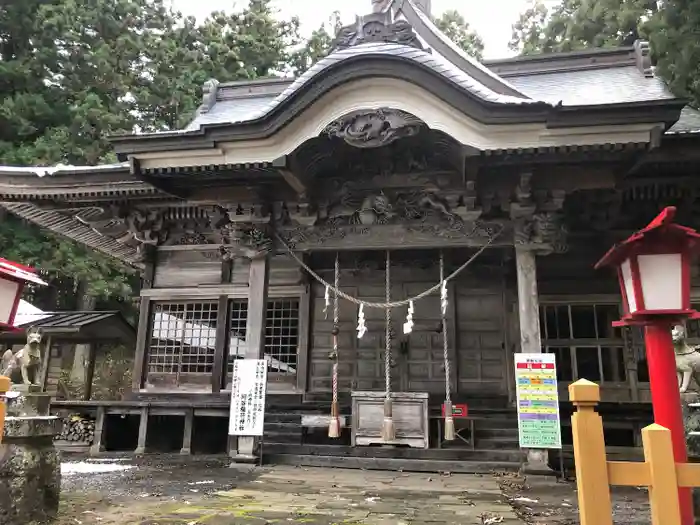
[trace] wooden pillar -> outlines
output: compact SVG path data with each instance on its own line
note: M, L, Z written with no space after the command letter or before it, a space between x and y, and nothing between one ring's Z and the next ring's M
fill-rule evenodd
M264 355L268 289L269 277L269 257L259 257L251 260L249 274L248 314L246 328L245 359L261 359ZM235 459L247 460L254 459L255 437L239 436L237 442L237 451Z
M144 454L146 449L146 444L148 425L149 414L149 410L147 406L141 408L137 447L134 454Z
M308 374L310 329L311 311L313 303L312 292L312 287L310 283L306 283L299 304L300 318L298 348L298 356L296 386L298 392L307 392Z
M100 405L97 409L95 427L93 442L90 448L90 455L96 455L104 450L103 441L103 436L105 427L106 413L106 408Z
M534 250L516 246L515 250L516 258L518 298L520 349L520 353L542 353L541 342L539 311L539 301L537 283L536 260L536 254ZM547 464L548 456L547 450L535 449L528 449L527 454L527 461L526 470L533 471L545 471L550 470Z
M229 331L228 325L229 321L228 314L229 316L228 308L229 300L227 296L223 295L218 298L218 313L216 329L216 336L214 362L212 370L212 394L218 394L221 389L228 363L228 356L226 353L229 345L227 339Z
M611 510L611 499L602 418L594 409L600 400L599 386L587 380L579 380L569 386L570 399L577 408L572 417L572 427L575 465L578 494L580 521L582 525L612 525Z
M91 399L93 385L94 375L96 365L97 347L97 342L90 345L88 357L88 363L86 372L84 390L83 399L87 401Z
M185 415L183 439L182 447L180 453L183 455L191 455L191 446L193 430L194 418L194 409L188 409Z
M147 355L147 349L149 336L150 312L151 307L150 300L146 297L141 297L139 318L137 330L136 348L132 378L132 394L138 394L143 386L146 373L145 366Z
M40 382L42 391L46 391L47 384L51 358L51 349L52 341L51 336L47 336L44 345L44 352L40 370L39 375Z
M539 303L536 266L536 256L533 250L515 247L516 259L520 340L520 353L541 353L541 341L539 315Z
M147 374L146 365L148 354L147 350L149 338L151 303L150 299L142 296L140 299L140 310L137 330L136 347L132 377L132 395L138 394L143 386L145 378ZM146 262L145 270L142 275L142 289L149 289L153 287L155 272L155 260L150 260Z

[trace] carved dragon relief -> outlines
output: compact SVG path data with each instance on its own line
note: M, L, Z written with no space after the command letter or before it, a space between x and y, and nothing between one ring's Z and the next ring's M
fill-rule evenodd
M374 110L361 110L353 112L334 121L325 128L323 133L331 137L341 138L349 145L359 148L376 148L387 145L399 139L416 135L424 126L423 121L405 111L387 108L382 108Z
M318 206L317 219L312 225L299 223L290 217L279 221L280 231L288 244L318 246L328 242L336 242L350 236L360 236L359 243L373 236L379 243L383 235L386 241L396 240L396 236L406 234L406 239L420 237L426 239L464 240L485 241L503 227L497 222L489 223L478 220L480 211L467 208L464 197L456 194L443 194L435 187L378 190L356 189L352 182L345 182L335 198Z

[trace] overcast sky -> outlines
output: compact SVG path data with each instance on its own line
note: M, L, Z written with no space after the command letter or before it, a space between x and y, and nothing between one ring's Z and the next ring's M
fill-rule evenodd
M485 57L490 58L498 58L512 55L507 46L511 33L511 24L516 21L519 14L527 8L532 0L432 0L432 9L434 14L439 15L449 9L455 9L461 12L472 27L476 29L485 41ZM299 16L302 24L302 32L306 35L326 21L335 10L339 11L344 22L353 21L355 14L367 14L370 10L371 0L275 0L281 17ZM175 8L186 14L203 18L213 10L231 10L234 5L245 5L245 0L234 1L230 0L171 0ZM548 5L558 0L547 0Z

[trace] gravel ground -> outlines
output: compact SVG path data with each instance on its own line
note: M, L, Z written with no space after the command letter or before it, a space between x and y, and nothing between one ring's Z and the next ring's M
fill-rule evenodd
M59 525L200 525L248 524L263 525L272 523L334 525L346 524L397 525L445 524L454 525L487 524L570 525L579 524L575 484L542 477L525 478L506 473L478 476L454 475L435 475L357 470L238 466L231 468L226 458L216 457L145 456L141 458L66 458L63 465L62 498ZM622 525L649 524L647 492L636 489L613 491L613 510L615 523Z

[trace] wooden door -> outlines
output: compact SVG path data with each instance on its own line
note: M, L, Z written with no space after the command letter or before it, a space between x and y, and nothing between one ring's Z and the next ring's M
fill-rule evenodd
M398 360L401 371L401 387L403 391L412 392L427 392L433 394L439 394L445 391L445 374L443 336L441 328L441 302L439 291L414 303L414 329L412 333L406 336L400 331L401 344L397 345L399 350ZM404 297L412 297L422 292L434 284L430 282L412 283L404 285ZM454 343L451 333L452 308L448 308L448 353L454 371ZM398 326L402 330L407 308L402 308Z
M357 326L358 306L346 300L340 300L339 327L339 390L346 393L354 390L385 391L385 313L383 309L365 308L367 332L361 340L357 338ZM327 317L323 312L324 306L324 287L316 284L313 287L313 314L309 385L310 391L331 391L332 361L328 358L332 348L333 313L330 305ZM383 302L385 298L385 287L379 282L362 283L346 278L349 285L340 287L344 292L371 302ZM392 365L391 369L392 383L392 390L399 391L401 387L401 377L398 371L398 341L394 341ZM399 334L403 320L396 312L393 325ZM400 287L395 287L391 295L396 294L401 293Z
M508 368L506 344L506 314L504 291L501 287L485 288L478 288L456 283L456 307L458 379L459 392L492 395L508 395Z
M362 339L356 339L357 348L356 359L355 390L361 390L384 391L386 387L385 372L386 326L386 313L384 309L372 308L365 308L365 317L368 330ZM394 331L394 336L392 340L391 369L391 389L398 392L401 388L401 375L398 334L400 334L403 321L399 314L400 309L392 309L392 324ZM360 290L362 299L371 302L384 302L386 295L385 287L378 282L361 285ZM392 298L399 298L402 291L400 286L393 285L391 294Z

